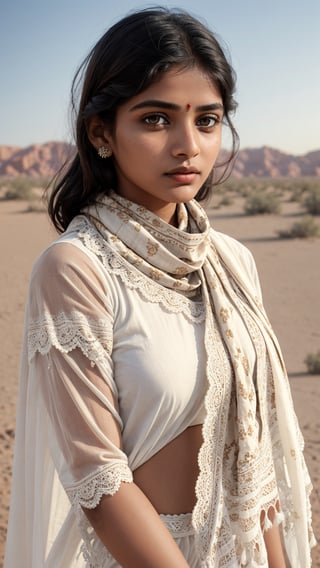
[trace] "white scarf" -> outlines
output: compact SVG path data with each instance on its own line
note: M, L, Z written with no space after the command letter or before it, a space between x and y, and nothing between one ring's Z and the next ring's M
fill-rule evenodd
M202 566L267 566L266 554L261 526L261 513L264 512L264 528L269 528L268 509L274 509L277 523L282 521L287 551L293 566L310 567L311 515L309 501L310 483L302 454L303 445L293 408L288 381L278 344L265 313L248 269L241 263L229 241L211 229L205 212L195 200L177 207L179 227L175 228L144 208L113 193L109 196L101 196L97 203L83 211L114 250L143 273L160 284L192 299L202 297L206 307L205 345L207 354L206 370L208 386L205 402L207 414L203 427L204 441L199 453L200 472L196 488L198 500L192 515ZM225 374L220 365L227 352L233 372ZM218 332L223 343L214 340Z

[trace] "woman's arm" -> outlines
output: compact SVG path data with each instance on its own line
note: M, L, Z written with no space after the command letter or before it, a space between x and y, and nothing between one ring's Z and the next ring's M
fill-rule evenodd
M286 555L284 551L281 535L281 530L280 526L273 526L264 533L264 538L266 546L268 558L268 564L269 568L288 568L289 566L288 560L286 560Z
M269 568L289 568L289 563L285 552L283 543L281 525L274 525L264 532L264 539L266 547L268 558L268 564ZM273 507L269 507L268 516L271 522L273 523L275 519L275 511ZM261 525L262 527L265 519L265 511L261 515ZM277 508L279 511L279 504L277 501Z
M122 483L117 493L112 496L103 496L98 506L94 509L83 509L90 523L101 540L120 565L126 568L188 568L188 564L164 523L150 502L141 490L133 483Z

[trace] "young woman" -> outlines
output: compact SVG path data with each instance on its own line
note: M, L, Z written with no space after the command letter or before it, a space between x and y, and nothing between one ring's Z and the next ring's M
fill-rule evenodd
M200 202L221 176L221 164L217 167L223 124L232 129L233 148L227 169L236 151L237 137L230 116L235 107L233 71L215 37L205 26L187 14L159 8L133 13L112 27L99 41L83 64L84 75L77 117L77 154L50 197L49 211L56 228L63 233L39 258L32 273L26 319L11 508L5 567L9 568L126 567L133 568L237 567L310 567L311 517L309 502L310 483L302 455L302 445L279 347L263 309L255 266L249 251L233 239L212 230ZM78 72L73 87L74 106L80 76Z

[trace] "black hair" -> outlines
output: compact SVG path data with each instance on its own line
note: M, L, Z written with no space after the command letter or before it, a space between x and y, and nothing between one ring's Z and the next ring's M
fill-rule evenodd
M157 7L131 13L110 28L100 39L80 66L73 80L71 92L71 104L76 117L75 126L76 154L62 176L58 174L48 204L48 210L52 221L58 231L63 231L84 206L94 202L98 194L107 193L112 189L118 189L113 159L101 159L88 139L87 130L87 120L94 115L99 116L112 133L117 107L144 90L164 73L175 66L186 68L199 67L212 79L222 98L224 110L224 122L230 128L232 137L232 147L229 157L214 170L195 196L199 200L204 199L213 185L221 182L228 174L238 149L238 136L230 117L236 106L234 98L235 84L235 74L221 46L211 31L202 23L184 11ZM77 95L81 91L79 103ZM215 175L215 170L219 171L219 175Z

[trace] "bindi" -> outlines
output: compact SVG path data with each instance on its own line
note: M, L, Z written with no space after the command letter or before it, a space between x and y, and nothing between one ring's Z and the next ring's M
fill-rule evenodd
M186 111L189 111L191 108L191 104L187 103L186 106Z

